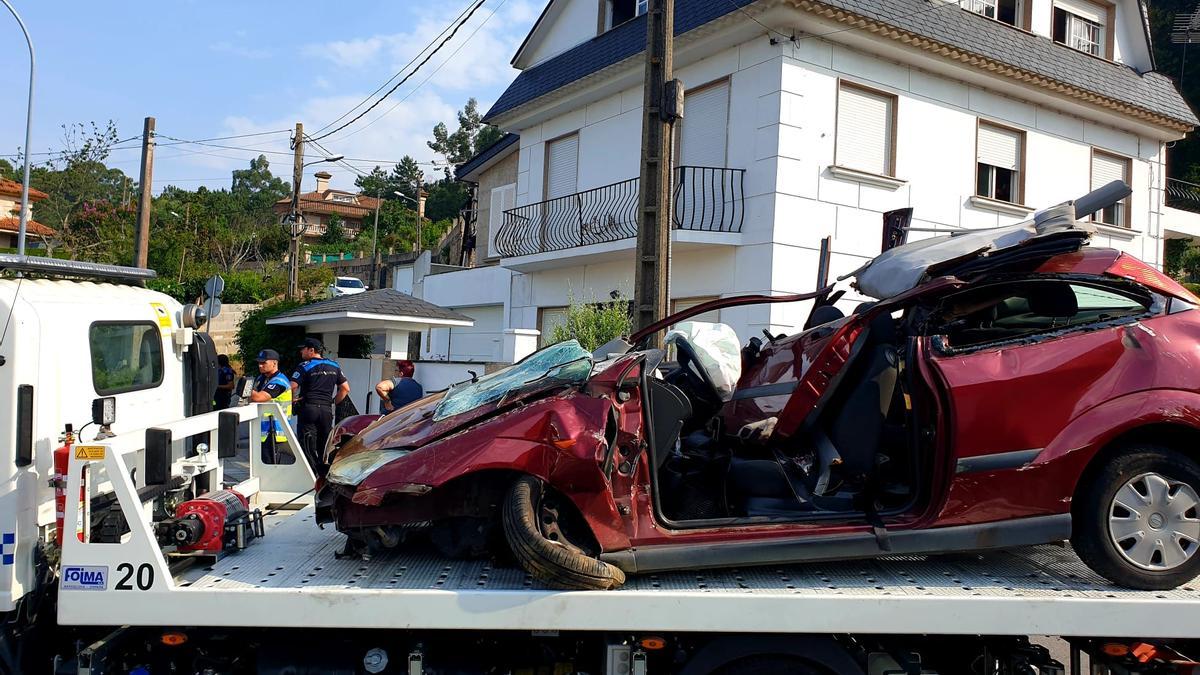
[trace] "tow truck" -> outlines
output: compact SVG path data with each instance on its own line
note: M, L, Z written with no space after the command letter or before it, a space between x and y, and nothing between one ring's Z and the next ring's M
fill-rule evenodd
M0 279L0 626L0 673L514 673L640 675L648 673L900 673L1200 673L1200 581L1171 591L1134 591L1113 586L1090 572L1066 546L1050 546L939 557L903 556L874 560L639 576L617 591L553 591L541 587L509 560L448 560L418 546L371 557L343 556L344 536L316 525L312 502L313 471L298 451L287 464L264 458L257 430L263 414L283 415L273 402L212 411L216 351L202 330L204 311L143 287L151 270L1 255L0 268L19 277ZM1056 636L1068 642L1060 654L1033 636ZM288 446L299 443L288 427Z

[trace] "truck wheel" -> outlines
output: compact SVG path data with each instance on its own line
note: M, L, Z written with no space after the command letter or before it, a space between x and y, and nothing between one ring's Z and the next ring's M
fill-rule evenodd
M563 499L551 490L546 489L542 481L531 475L517 479L510 489L505 500L502 516L505 537L519 563L531 576L552 588L602 590L617 588L625 582L624 573L618 568L596 559L598 548L588 542L590 535L586 525Z
M754 656L737 661L718 670L719 675L819 675L825 671L817 671L800 659L783 656Z
M1196 577L1200 569L1200 465L1190 458L1170 448L1152 444L1137 444L1111 459L1080 492L1074 512L1072 545L1082 560L1097 573L1122 586L1148 590L1172 589Z

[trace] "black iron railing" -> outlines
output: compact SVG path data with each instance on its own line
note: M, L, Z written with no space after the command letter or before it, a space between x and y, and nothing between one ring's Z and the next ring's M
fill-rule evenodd
M503 257L511 257L569 249L574 247L615 241L636 236L640 178L633 178L613 184L511 209L505 212L503 223L496 235L496 246ZM744 169L684 166L676 168L675 177L673 226L677 229L712 232L740 232L744 218Z
M1200 185L1176 179L1168 178L1166 182L1166 205L1175 208L1200 213Z

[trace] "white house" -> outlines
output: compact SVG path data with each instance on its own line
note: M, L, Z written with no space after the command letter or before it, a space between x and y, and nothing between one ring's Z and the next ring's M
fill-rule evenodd
M1075 198L1117 177L1132 184L1133 196L1101 215L1094 244L1119 248L1161 265L1164 237L1200 235L1200 216L1166 207L1165 148L1199 123L1168 77L1155 72L1144 5L1134 0L676 0L675 75L685 84L685 113L676 130L676 197L670 291L675 308L717 297L745 293L790 294L815 288L821 239L832 236L832 275L849 272L881 251L884 212L911 206L916 227L938 230L991 227L1021 221L1038 208ZM457 360L513 359L532 346L532 331L552 328L571 298L587 301L632 293L643 91L644 1L551 0L512 61L522 71L485 118L512 134L459 169L459 178L478 184L477 267L424 278L423 298L473 317L471 336L425 335L424 356ZM808 307L773 305L722 310L718 315L745 339L762 331L796 332ZM486 359L480 345L502 345L517 342L516 354L496 346Z

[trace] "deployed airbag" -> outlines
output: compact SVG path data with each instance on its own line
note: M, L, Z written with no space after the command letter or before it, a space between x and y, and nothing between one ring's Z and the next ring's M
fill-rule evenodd
M667 335L665 339L667 343L687 341L715 388L718 395L722 401L729 401L732 397L741 373L741 353L739 340L734 330L725 324L702 322L682 322L674 327Z

